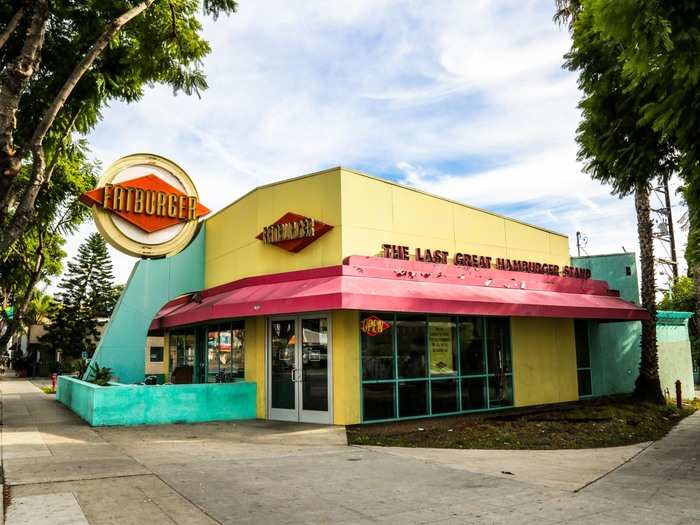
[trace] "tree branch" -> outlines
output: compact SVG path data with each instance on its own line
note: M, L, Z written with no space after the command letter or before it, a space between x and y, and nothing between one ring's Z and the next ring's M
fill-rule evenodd
M147 9L156 0L144 0L109 23L102 34L75 67L45 112L32 137L32 147L36 147L42 143L46 134L52 125L56 117L77 84L106 47L113 36L125 25L131 20Z
M0 33L0 49L2 48L15 30L23 17L24 13L24 6L20 6L18 10L14 14L8 23L3 29Z
M75 87L106 47L113 36L125 25L148 8L156 0L144 0L138 4L110 22L101 35L75 67L43 115L33 134L31 142L31 151L33 163L29 183L23 193L19 204L10 223L0 234L0 253L4 252L26 229L34 214L34 203L44 184L50 180L46 177L46 161L43 146L44 138ZM36 0L41 3L47 0Z

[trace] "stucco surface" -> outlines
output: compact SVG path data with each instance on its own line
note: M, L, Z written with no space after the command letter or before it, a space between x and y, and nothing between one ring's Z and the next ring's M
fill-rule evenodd
M177 255L162 259L140 260L136 263L120 299L115 307L109 322L93 357L93 361L104 367L111 368L114 376L122 383L143 382L145 373L144 352L149 325L159 309L170 300L182 294L202 289L204 284L203 258L205 239L204 227L188 247Z
M641 324L636 322L617 322L611 323L589 322L589 335L592 376L592 392L594 396L602 396L611 394L626 393L633 391L639 368ZM635 253L622 253L606 255L585 257L572 257L572 264L590 269L593 278L607 281L611 289L618 290L622 299L639 304L638 282ZM626 275L628 267L630 275Z
M102 387L65 376L60 376L56 396L58 401L70 408L92 426L166 424L255 419L256 387L255 383L243 382L216 384L212 383L181 385L146 386L142 385L113 385Z
M688 324L691 313L677 312L659 312L657 327L657 332L659 367L660 380L663 392L671 399L675 399L675 382L680 379L682 396L685 399L692 399L695 395L695 387L693 377L692 361L690 343L688 333Z
M578 398L576 367L576 356L573 321L568 319L522 318L512 318L511 327L514 390L516 406L534 405L570 401Z

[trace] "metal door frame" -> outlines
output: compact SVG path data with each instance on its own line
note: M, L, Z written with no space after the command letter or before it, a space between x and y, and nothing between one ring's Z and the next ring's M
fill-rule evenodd
M333 391L332 368L333 355L332 348L332 319L330 311L313 313L282 315L269 317L266 322L265 353L266 381L267 385L265 391L266 397L267 419L308 423L332 424L333 418ZM295 409L284 409L272 408L271 390L272 386L272 372L271 368L272 362L272 338L271 327L273 322L294 320L295 338L295 369L303 373L302 352L301 348L303 336L302 331L302 319L316 319L318 318L326 318L328 328L328 339L327 380L328 410L324 412L319 411L303 410L302 380L295 381Z

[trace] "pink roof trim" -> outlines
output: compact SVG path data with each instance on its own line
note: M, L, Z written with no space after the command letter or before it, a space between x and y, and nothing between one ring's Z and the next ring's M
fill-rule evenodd
M647 320L649 316L646 310L619 298L617 292L609 289L605 281L489 269L484 269L370 257L351 256L342 265L262 276L243 279L171 301L158 312L151 325L151 331L219 319L344 309L473 315L572 318L610 320Z

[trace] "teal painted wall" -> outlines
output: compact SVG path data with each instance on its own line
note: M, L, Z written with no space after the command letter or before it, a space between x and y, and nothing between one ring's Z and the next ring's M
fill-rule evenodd
M657 315L657 333L659 368L659 373L662 390L668 398L675 399L675 380L681 380L682 395L685 400L694 398L694 387L691 352L688 329L688 323L693 314L688 312L659 311Z
M92 426L168 424L256 419L256 383L247 382L152 386L113 384L107 387L101 387L67 376L59 376L57 391L57 399L76 413Z
M641 324L637 322L619 322L611 323L589 322L589 329L592 373L592 390L594 396L633 392L638 374L640 356ZM659 361L659 373L662 391L673 399L675 395L675 381L680 378L684 397L693 398L694 391L689 337L687 325L691 314L684 312L673 312L657 311L657 345ZM591 269L592 278L606 280L610 288L620 291L621 298L639 304L639 293L635 254L631 253L615 254L572 258L572 264ZM630 275L627 275L626 267L630 267Z
M122 295L119 300L93 357L93 362L111 368L115 377L122 383L134 383L143 382L145 375L145 366L144 353L148 329L153 318L160 308L170 300L182 294L204 289L204 261L205 227L203 226L195 238L186 249L174 256L161 259L140 260L136 263Z
M589 327L592 379L592 394L596 396L633 392L638 373L641 350L640 346L641 326L639 322L625 322L603 323L591 320ZM621 298L640 305L636 258L634 253L615 254L580 257L572 257L572 265L590 269L592 278L607 281L611 289L618 290ZM630 267L630 275L627 275L626 267Z

